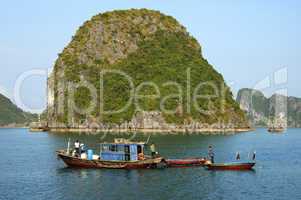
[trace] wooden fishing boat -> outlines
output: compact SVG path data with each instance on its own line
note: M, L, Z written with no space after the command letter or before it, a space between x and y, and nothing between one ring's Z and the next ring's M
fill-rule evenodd
M154 158L146 158L145 160L127 161L105 160L98 159L96 160L91 159L93 160L84 159L66 154L66 151L62 150L61 151L57 151L57 154L59 158L61 158L68 167L81 168L94 168L121 169L139 169L146 168L144 169L155 168L161 168L166 166L166 162L165 162L164 158L160 157Z
M186 158L182 159L166 159L167 167L187 167L198 166L202 166L208 161L204 158Z
M205 167L209 170L250 170L254 167L256 163L254 162L232 162L230 163L211 163L205 164Z
M93 154L92 150L87 150L93 155L89 155L83 157L75 154L69 151L69 147L67 150L60 150L56 152L58 156L68 167L85 168L99 168L118 169L122 169L157 168L161 168L167 166L166 162L164 158L158 155L150 156L144 155L144 147L145 143L141 142L131 142L126 140L118 139L111 143L104 143L100 144L100 154L96 155Z
M286 130L282 127L269 127L268 130L268 132L273 133L281 133L285 131Z

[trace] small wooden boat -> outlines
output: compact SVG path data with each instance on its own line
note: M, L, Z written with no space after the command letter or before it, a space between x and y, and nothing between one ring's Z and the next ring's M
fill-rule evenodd
M182 159L168 159L166 160L167 166L168 167L187 167L198 166L202 166L208 161L204 158L186 158Z
M39 120L38 122L34 122L30 123L29 128L30 132L44 132L49 131L49 128L47 122L42 121L41 122L40 117L39 115Z
M273 133L281 133L285 131L286 130L282 127L269 127L268 130L268 132Z
M230 163L211 163L205 164L205 167L209 170L250 170L254 167L256 163L254 162L232 162Z
M68 167L85 168L94 168L123 169L136 169L143 168L147 169L152 168L162 168L167 166L165 159L159 155L151 156L144 155L144 147L145 143L141 142L132 142L125 140L118 139L113 143L104 143L100 144L100 155L93 155L82 157L80 155L76 155L68 150L60 150L56 152L58 156ZM89 155L89 149L88 152ZM140 156L143 155L143 157Z

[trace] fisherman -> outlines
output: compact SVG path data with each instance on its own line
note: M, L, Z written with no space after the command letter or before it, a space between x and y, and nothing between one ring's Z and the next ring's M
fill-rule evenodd
M255 160L256 158L256 151L253 152L252 160Z
M214 158L215 154L214 154L212 146L210 145L208 148L208 155L211 162L212 163L214 163Z
M236 160L240 160L240 153L238 151L236 154Z
M153 142L150 146L150 149L152 158L154 158L157 153L156 150L155 144Z
M80 143L77 139L76 142L74 144L75 153L78 155L80 155Z
M142 152L138 154L138 160L145 160L145 157L143 152Z
M80 154L85 153L85 147L84 143L81 143L80 146Z

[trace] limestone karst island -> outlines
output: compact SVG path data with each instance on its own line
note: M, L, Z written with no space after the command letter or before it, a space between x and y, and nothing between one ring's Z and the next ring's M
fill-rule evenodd
M203 56L201 46L193 36L175 18L156 11L143 9L126 10L114 11L96 15L82 25L76 32L71 41L58 56L48 82L47 127L53 131L78 131L91 130L102 131L106 130L160 132L176 132L195 131L193 132L245 131L250 129L246 116L235 101L229 88L225 83L222 75L216 71Z

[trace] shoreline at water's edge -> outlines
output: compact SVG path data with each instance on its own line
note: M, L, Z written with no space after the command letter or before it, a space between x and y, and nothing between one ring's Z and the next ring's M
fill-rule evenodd
M13 126L15 127L7 126L8 127L4 126L0 126L0 129L29 129L29 127L27 126Z
M252 131L255 129L247 128L234 128L222 129L214 128L194 129L179 129L181 128L175 129L138 129L134 130L124 129L102 129L82 128L51 128L47 131L52 132L66 133L73 132L91 132L100 133L104 132L115 133L129 133L133 132L150 133L165 133L169 134L178 133L199 133L220 134L224 134L239 133Z

